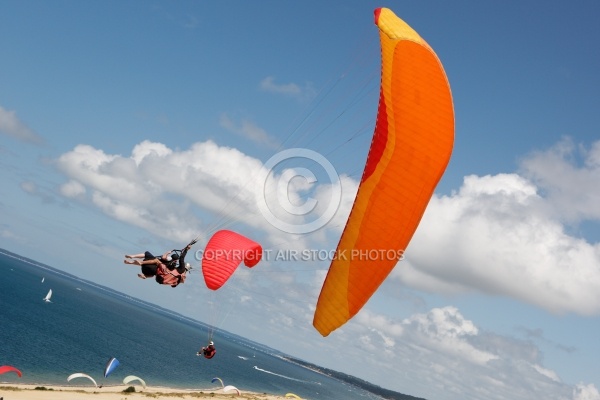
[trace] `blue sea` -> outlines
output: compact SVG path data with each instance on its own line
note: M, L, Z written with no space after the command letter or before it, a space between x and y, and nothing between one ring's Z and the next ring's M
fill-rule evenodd
M15 373L0 374L0 383L27 383L43 385L87 385L92 383L82 377L67 383L67 378L71 373L82 372L93 377L99 385L121 385L124 377L130 375L140 376L149 386L160 386L210 392L219 388L211 379L218 377L227 385L232 385L242 390L281 395L291 392L307 399L349 400L356 399L381 399L372 393L288 361L284 353L220 330L216 356L210 360L194 355L206 337L208 328L202 323L112 290L78 278L50 267L0 249L0 365L12 365L24 373L20 379ZM105 364L112 357L116 357L121 363L106 379L103 375ZM42 300L49 289L53 290L52 303L46 303Z

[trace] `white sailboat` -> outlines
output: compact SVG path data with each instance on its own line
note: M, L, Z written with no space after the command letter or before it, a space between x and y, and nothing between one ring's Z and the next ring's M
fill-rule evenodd
M45 302L51 302L50 299L52 295L52 289L50 289L48 293L43 299Z
M41 282L43 283L45 279L45 277L43 277Z

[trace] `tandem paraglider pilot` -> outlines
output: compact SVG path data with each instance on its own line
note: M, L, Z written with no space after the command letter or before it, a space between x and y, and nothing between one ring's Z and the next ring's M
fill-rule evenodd
M154 277L157 283L174 287L185 282L186 274L191 268L190 264L185 262L185 257L188 251L191 247L191 243L182 250L177 250L169 251L159 257L155 257L148 250L144 253L132 255L126 255L123 263L141 266L141 273L137 276L143 279ZM179 252L182 254L177 254Z
M203 355L205 358L209 359L213 358L216 353L216 349L213 341L210 341L208 346L204 347L202 347L201 351L197 352L197 356Z

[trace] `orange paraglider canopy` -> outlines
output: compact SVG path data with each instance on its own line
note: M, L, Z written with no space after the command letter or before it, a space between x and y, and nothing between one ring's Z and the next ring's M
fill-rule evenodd
M386 278L402 256L422 217L429 201L450 159L454 140L454 114L451 92L442 64L430 46L408 25L387 8L375 9L375 22L380 31L381 53L381 87L376 126L355 202L337 248L338 257L332 262L317 303L313 325L325 337L345 323L359 311Z

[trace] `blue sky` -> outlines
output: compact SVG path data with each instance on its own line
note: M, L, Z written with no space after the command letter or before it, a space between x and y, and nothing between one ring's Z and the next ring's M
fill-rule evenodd
M145 2L4 1L0 15L0 246L74 274L205 321L219 321L220 327L302 358L414 396L439 399L599 399L600 319L600 140L600 77L598 2L432 2L312 1ZM456 116L456 140L451 162L402 261L363 310L348 324L324 339L311 326L314 307L328 264L325 260L266 259L252 270L241 269L224 290L209 294L197 272L175 290L136 278L137 270L122 263L123 254L147 250L157 253L180 247L199 234L203 241L216 229L229 228L254 238L270 251L335 248L363 166L373 128L378 97L379 43L372 10L387 6L420 33L441 59L452 89ZM302 147L322 153L340 175L343 192L339 210L327 226L307 235L287 235L267 223L254 204L255 174L278 151ZM326 199L330 191L321 171L315 171L318 181L310 187L302 180L291 181L288 195L301 203L309 198ZM312 165L281 165L297 172ZM227 309L222 319L214 309Z

